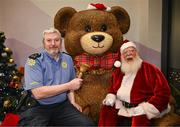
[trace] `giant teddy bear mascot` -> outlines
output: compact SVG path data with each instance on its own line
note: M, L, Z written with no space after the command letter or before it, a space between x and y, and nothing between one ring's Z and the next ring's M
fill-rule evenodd
M84 112L87 114L96 122L98 121L99 113L102 102L107 92L109 85L109 81L112 71L114 62L118 57L117 51L123 42L123 34L127 33L129 29L130 23L130 19L128 14L122 7L116 6L110 8L106 7L102 4L90 4L87 10L77 12L74 8L70 7L65 7L60 9L57 13L55 17L54 22L55 27L59 30L64 38L65 48L68 53L73 57L77 71L78 72L82 71L81 66L88 65L89 67L88 71L83 73L83 84L80 90L76 91L75 97L76 101L82 106Z
M119 6L107 7L102 4L90 4L87 10L77 12L74 8L70 7L64 7L59 10L56 14L54 20L54 25L61 33L64 38L65 49L73 58L78 75L83 78L83 83L81 89L75 92L75 98L77 103L82 106L83 112L93 119L97 123L99 118L100 110L103 100L107 94L107 90L110 86L109 82L113 69L113 65L115 61L119 58L118 54L120 46L127 40L123 40L123 35L127 33L129 29L130 25L130 18L126 10ZM168 121L167 125L169 123L173 123L173 117L166 117L166 119L160 119L156 121L156 125L162 125L163 121Z

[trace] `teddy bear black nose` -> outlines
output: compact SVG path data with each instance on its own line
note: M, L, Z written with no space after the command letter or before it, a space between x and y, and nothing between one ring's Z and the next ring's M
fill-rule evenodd
M97 42L98 43L102 41L102 39L103 41L105 37L102 35L94 35L90 38L93 40Z

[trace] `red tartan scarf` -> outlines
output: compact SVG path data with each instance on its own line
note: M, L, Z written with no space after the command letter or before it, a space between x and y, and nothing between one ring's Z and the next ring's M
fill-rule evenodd
M98 69L102 68L106 70L112 69L115 61L119 59L118 53L107 53L106 55L100 56L91 56L85 53L82 54L75 57L74 62L77 68L81 67L80 66L80 64L86 64L90 65L90 70L93 69Z

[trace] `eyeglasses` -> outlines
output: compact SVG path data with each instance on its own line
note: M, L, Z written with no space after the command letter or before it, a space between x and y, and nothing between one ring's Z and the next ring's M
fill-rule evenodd
M136 49L132 48L127 48L127 50L126 48L122 54L125 55L129 53L135 53L136 51Z

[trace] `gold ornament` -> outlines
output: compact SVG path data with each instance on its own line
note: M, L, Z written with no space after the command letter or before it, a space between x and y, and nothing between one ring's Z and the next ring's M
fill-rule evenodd
M16 89L20 88L20 85L16 83L15 86Z
M13 75L13 80L16 81L20 80L19 79L19 77L15 75L14 77Z
M3 51L9 52L7 53L12 53L12 51L7 47L3 49L5 50Z
M6 108L10 108L12 105L10 100L5 100L3 104L4 107Z
M14 63L14 59L10 58L9 61L9 63Z

